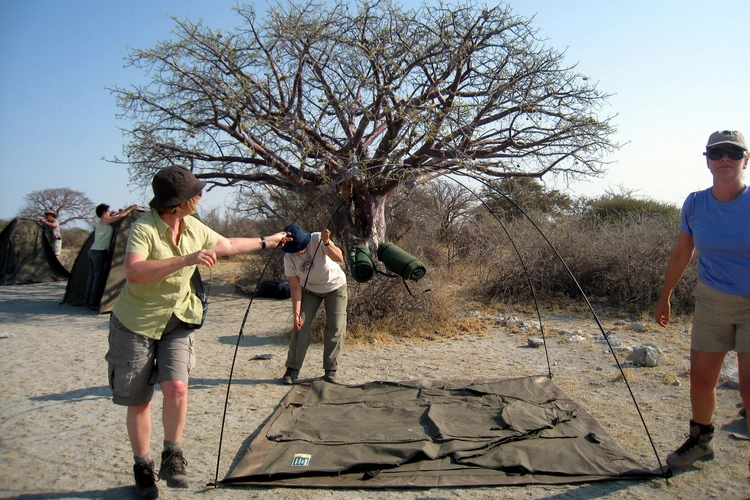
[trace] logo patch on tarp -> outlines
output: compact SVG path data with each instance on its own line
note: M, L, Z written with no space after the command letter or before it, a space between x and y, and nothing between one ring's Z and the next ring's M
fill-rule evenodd
M309 466L310 458L311 460L311 455L305 454L295 454L291 462L291 466L296 467L305 467Z

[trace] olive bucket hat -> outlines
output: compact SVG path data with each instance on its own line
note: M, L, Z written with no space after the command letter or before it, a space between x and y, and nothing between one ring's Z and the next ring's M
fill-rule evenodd
M152 181L152 185L154 196L148 205L155 209L174 206L178 205L192 198L200 193L206 185L205 181L198 180L193 173L183 166L179 165L175 165L163 168L156 173Z

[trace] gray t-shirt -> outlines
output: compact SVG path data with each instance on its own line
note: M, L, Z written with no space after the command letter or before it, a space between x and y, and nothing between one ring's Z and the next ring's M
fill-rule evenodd
M54 223L54 227L49 226L46 222L44 225L44 229L47 237L50 242L61 239L61 233L57 219L53 219L53 221L47 221L46 216L44 221Z
M285 275L298 277L302 286L312 292L322 294L331 292L346 284L346 276L339 263L335 262L325 254L320 232L311 233L311 239L304 254L290 253L284 255Z
M94 242L91 247L91 251L92 250L108 251L109 249L113 234L113 229L112 225L108 224L102 224L100 221L95 230L95 238Z

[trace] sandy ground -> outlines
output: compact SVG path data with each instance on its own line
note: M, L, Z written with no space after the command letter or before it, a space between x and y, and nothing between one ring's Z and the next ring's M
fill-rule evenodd
M126 434L124 409L112 404L106 380L107 315L97 315L85 308L60 305L66 283L0 287L0 496L8 498L134 498L131 455ZM217 475L217 460L227 386L241 325L250 301L216 279L207 324L197 335L198 363L191 377L188 420L183 442L192 486L187 490L170 489L160 482L161 498L358 499L593 499L750 498L748 476L750 442L732 438L731 432L744 433L744 422L738 415L739 391L720 385L716 420L718 457L667 480L619 481L577 485L403 490L342 490L206 487ZM350 343L341 358L340 377L342 383L430 378L459 379L512 377L548 373L544 350L527 347L528 331L497 325L491 316L487 334L426 342ZM640 458L649 467L657 468L659 463L633 403L605 344L597 340L598 328L592 318L543 315L553 380L601 422L624 448ZM236 356L217 478L225 477L289 388L280 384L291 321L289 301L255 299ZM626 369L626 374L661 462L684 439L688 415L688 326L681 321L665 331L647 324L642 328L615 318L601 320L616 345L627 346L653 343L662 350L659 367ZM322 376L322 346L312 345L300 378ZM160 455L162 435L158 417L162 399L157 391L154 403L153 456ZM573 331L580 330L584 341L569 341ZM252 359L270 353L271 359Z

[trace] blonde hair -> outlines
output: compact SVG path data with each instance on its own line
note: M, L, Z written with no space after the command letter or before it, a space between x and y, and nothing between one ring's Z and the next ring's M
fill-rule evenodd
M201 197L200 195L197 195L184 202L177 205L168 206L157 209L158 214L174 214L182 212L182 207L184 203L191 212L196 212L198 203Z

